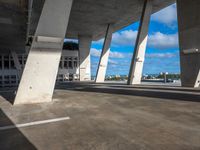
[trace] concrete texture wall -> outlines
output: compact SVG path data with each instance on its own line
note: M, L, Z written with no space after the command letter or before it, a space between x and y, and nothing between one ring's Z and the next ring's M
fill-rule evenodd
M180 50L180 54L181 74L182 86L197 87L199 86L200 78L200 53L196 53L184 54L184 50L193 49L199 49L200 51L200 1L198 0L177 0L178 21L179 27L179 36Z
M78 38L78 35L92 35L94 41L103 38L105 34L105 28L107 23L113 22L114 32L130 24L139 20L142 9L143 1L145 0L75 0L73 4L68 27L66 34L66 38ZM25 49L25 43L27 38L34 36L41 14L45 0L33 0L32 6L33 7L28 7L28 2L31 2L32 0L0 0L0 10L1 14L0 21L0 51L9 52L10 49L14 50L18 53L24 53ZM175 0L153 0L153 12L156 12L165 7L175 2ZM55 4L58 0L54 0ZM44 32L46 29L44 27Z
M141 13L140 25L136 41L133 57L131 63L129 75L128 82L128 84L140 84L141 82L143 67L145 56L147 42L148 36L148 32L150 19L152 12L152 0L145 0L144 3L142 14Z
M108 62L110 50L110 46L112 38L113 28L113 27L110 23L107 28L106 35L104 41L103 48L101 54L99 63L96 77L96 81L95 81L96 83L103 82L104 82L106 74Z
M57 73L61 55L64 39L67 28L70 13L72 4L72 0L59 0L55 2L54 0L46 0L40 18L33 41L32 46L29 53L24 71L18 89L14 104L38 103L45 102L50 102L52 99ZM44 37L38 40L40 36Z
M87 36L79 35L79 51L80 67L80 72L79 70L80 76L80 81L84 81L91 80L91 68L90 51L92 39L92 36Z

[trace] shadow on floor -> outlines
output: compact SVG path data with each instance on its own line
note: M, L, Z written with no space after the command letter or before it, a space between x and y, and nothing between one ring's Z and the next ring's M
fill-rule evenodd
M23 134L18 128L3 130L1 127L13 125L15 124L8 118L4 112L0 109L0 149L5 150L37 150L37 149Z
M11 104L13 105L14 103L15 96L16 94L15 93L17 92L13 91L9 91L8 93L8 91L4 92L6 91L1 91L0 94L1 98L2 97Z
M88 83L82 82L67 82L67 83L56 85L55 89L70 90L85 92L92 92L101 93L116 94L125 95L140 96L156 98L161 98L165 99L178 100L187 101L200 102L200 95L196 95L200 93L200 89L185 88L159 85L140 85L132 86L124 84L114 83L106 83L96 84L93 82L86 82ZM16 88L8 90L4 89L4 90L0 92L0 96L1 96L6 100L12 104L14 103L15 94ZM191 93L184 93L186 92L193 92Z
M191 88L192 89L187 88L175 87L170 86L166 87L160 86L158 85L154 86L150 85L146 86L140 86L142 85L138 86L130 86L126 85L122 86L118 85L112 86L112 85L108 87L115 88L120 88L135 89L144 89L159 90L169 90L178 91L189 92L200 93L200 88L193 89Z
M98 85L80 85L82 86L77 85L73 85L73 88L69 85L65 86L60 86L55 88L57 89L68 90L84 92L104 93L109 94L116 94L125 95L140 96L145 97L158 98L170 100L190 101L195 102L200 102L200 95L198 95L194 93L184 93L184 91L181 92L179 88L176 92L176 89L168 89L170 88L163 89L159 91L158 88L152 89L154 88L148 87L150 88L145 88L141 87L142 90L138 90L138 88L120 86L122 87L119 89L115 87L117 86L103 86L105 87ZM149 91L150 90L152 91ZM198 92L199 94L199 91Z

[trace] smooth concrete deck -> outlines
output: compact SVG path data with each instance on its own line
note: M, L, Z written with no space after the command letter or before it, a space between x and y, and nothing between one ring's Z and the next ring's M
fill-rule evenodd
M68 83L68 86L63 85L58 87L54 94L54 102L42 104L12 106L10 102L5 100L4 97L10 100L13 98L12 93L4 89L4 92L0 92L3 97L0 98L0 127L9 125L26 123L62 117L70 117L70 120L63 121L7 130L0 131L0 149L6 150L10 149L31 150L31 149L66 150L137 150L200 150L200 89L192 90L194 89L186 88L163 86L157 86L145 85L132 87L121 84L110 84Z

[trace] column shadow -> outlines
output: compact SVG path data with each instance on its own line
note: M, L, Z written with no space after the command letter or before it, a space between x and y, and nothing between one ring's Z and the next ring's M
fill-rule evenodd
M71 85L61 86L57 86L56 89L67 90L85 92L104 93L109 94L124 95L135 96L148 97L155 98L159 98L163 100L174 100L183 101L200 102L200 98L199 91L189 90L185 89L181 90L178 88L177 90L174 88L162 88L162 91L160 87L155 88L147 87L139 87L141 88L126 86L117 86L119 87L109 85L105 86L99 85L86 85L80 84L82 85L74 84L69 84ZM191 93L185 93L187 92L193 92Z
M1 127L13 125L15 125L2 110L1 108L0 110L0 149L5 150L37 150L37 149L23 134L18 128L16 128L4 130Z
M14 100L16 95L15 93L17 93L13 90L14 91L0 91L0 97L2 97L11 104L13 105L14 104Z
M109 85L109 87L114 88L119 88L134 89L141 89L148 90L146 89L159 90L163 90L163 91L167 90L180 91L185 92L189 92L200 93L200 88L194 89L192 89L177 87L168 86L164 87L159 85L153 86L149 85L151 86L148 85L147 87L143 86L132 86L128 85L126 86L114 85L116 86Z

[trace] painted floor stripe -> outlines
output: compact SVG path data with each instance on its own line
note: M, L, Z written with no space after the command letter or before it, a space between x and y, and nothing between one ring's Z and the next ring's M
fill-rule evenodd
M0 127L0 131L5 130L17 128L19 128L31 126L37 125L50 123L54 122L65 121L63 120L68 120L71 118L69 117L60 117L62 118L58 118L46 120L32 122L21 124L12 125Z

